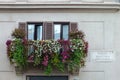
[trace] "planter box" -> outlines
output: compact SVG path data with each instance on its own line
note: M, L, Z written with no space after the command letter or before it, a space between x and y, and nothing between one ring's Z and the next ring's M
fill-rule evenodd
M74 70L69 72L70 74L75 75L79 75L80 69L81 68L78 68L74 69Z
M15 66L16 75L17 74L23 74L24 72L24 70L17 66Z
M103 0L81 0L82 2L93 3L98 2L96 3L103 2L105 1Z
M11 54L13 58L10 58L10 60L13 64L15 68L16 74L21 74L25 72L27 68L29 71L29 68L33 70L34 68L41 69L47 74L51 74L55 69L55 74L58 70L59 71L63 73L65 71L72 74L79 74L80 65L82 68L82 64L86 61L82 60L86 57L87 51L87 45L88 43L83 41L82 39L81 41L83 35L78 35L79 32L80 34L80 30L77 34L73 32L71 36L72 38L73 39L66 41L68 40L60 40L56 41L50 40L42 41L44 40L38 41L28 41L26 47L24 44L22 40L18 39L11 41L12 45L7 47L9 49L10 49L12 54ZM14 59L14 55L20 56L19 59L20 57L22 61L18 61L18 59ZM79 39L74 39L75 36L72 35L74 34L80 37L82 37ZM19 48L21 52L22 53L17 54L18 48ZM52 69L54 69L49 71L48 68ZM76 50L79 50L79 52L76 52ZM75 63L76 60L79 63ZM11 50L12 48L16 50ZM73 61L73 58L77 58L75 59ZM31 67L32 65L33 69L29 67ZM18 45L22 45L22 47L20 46ZM23 53L26 52L26 54ZM82 51L83 53L80 52ZM75 49L74 47L75 45ZM17 48L15 48L16 46ZM27 60L27 64L26 62ZM61 50L62 49L64 50ZM27 55L28 54L30 55ZM82 55L79 55L80 54ZM48 61L49 60L51 61ZM50 64L52 65L49 65ZM61 67L58 67L59 66Z
M15 68L16 74L23 74L24 70L17 65L14 59L12 59L12 62Z

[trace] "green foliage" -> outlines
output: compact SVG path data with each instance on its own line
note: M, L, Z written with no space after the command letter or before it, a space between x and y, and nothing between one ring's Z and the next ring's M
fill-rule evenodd
M26 62L25 49L24 45L22 43L21 39L15 39L12 43L11 55L12 59L16 62L17 66L22 67L20 68L25 68L25 67L27 63Z
M60 61L56 66L60 71L64 72L65 68L65 64Z
M84 51L84 47L85 45L83 41L84 40L76 39L72 39L71 42L73 46L72 47L71 45L72 53L70 56L70 62L68 63L68 67L70 72L74 70L76 68L82 67L83 65L82 66L83 62L81 64L81 60L82 62L85 57L84 55L85 55Z
M49 63L47 67L45 69L44 73L48 75L50 75L51 71L52 73L53 68L51 64Z
M64 66L65 68L64 63L62 63L60 59L60 55L57 53L52 54L54 55L51 60L51 64L52 62L53 66L56 66L60 71L64 72Z

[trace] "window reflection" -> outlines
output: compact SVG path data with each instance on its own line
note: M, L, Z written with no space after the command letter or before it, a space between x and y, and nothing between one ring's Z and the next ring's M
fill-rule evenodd
M42 26L37 26L37 40L42 40Z
M63 25L63 38L64 40L68 40L68 28L69 30L68 25Z
M28 40L34 40L34 31L35 25L31 24L29 24L28 27Z
M28 24L28 40L42 40L42 25L30 24Z
M54 40L56 40L60 39L60 37L61 25L59 24L55 24L54 27Z
M62 39L67 40L68 40L69 28L69 24L63 23L57 23L55 24L54 25L54 40Z

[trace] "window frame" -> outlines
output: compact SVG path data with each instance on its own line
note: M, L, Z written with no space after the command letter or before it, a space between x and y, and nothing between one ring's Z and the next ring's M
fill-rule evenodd
M44 37L43 32L43 26L44 28L43 22L27 22L27 38L29 41L28 36L28 25L30 24L34 24L36 28L37 25L41 25L42 27L42 39L40 40L43 40L43 35ZM37 31L35 36L35 33L34 36L34 40L37 40Z

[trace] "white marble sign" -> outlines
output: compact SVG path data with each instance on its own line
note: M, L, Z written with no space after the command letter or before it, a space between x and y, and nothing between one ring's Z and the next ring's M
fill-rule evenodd
M112 51L93 51L95 52L90 52L90 61L99 62L110 62L115 60L115 53Z

